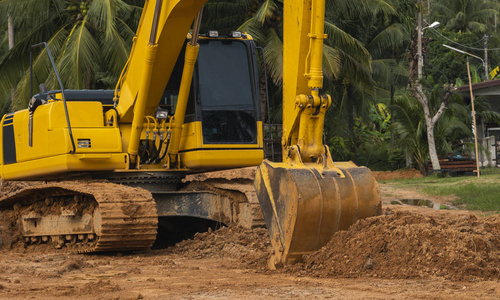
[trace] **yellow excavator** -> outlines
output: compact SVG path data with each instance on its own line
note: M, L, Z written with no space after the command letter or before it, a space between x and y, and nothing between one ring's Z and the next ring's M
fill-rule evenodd
M331 104L330 96L320 94L323 81L322 65L325 6L324 0L288 0L283 2L284 10L282 163L264 160L263 125L259 101L259 82L256 47L250 35L236 31L223 36L214 30L202 35L199 31L204 0L148 0L145 4L128 61L114 90L69 90L64 88L47 45L43 43L32 47L43 47L50 59L59 83L58 90L48 90L42 83L39 93L32 96L27 109L4 115L1 121L0 173L4 181L33 181L18 190L0 197L1 214L9 216L29 248L47 242L58 248L73 248L81 252L137 250L150 248L157 237L159 222L163 217L182 216L250 227L267 225L274 251L270 266L295 263L304 255L325 245L336 231L345 229L359 219L380 214L380 193L370 170L350 162L333 162L329 149L322 141L325 113ZM232 180L199 174L217 170L234 170ZM253 175L241 176L235 168L259 166ZM204 175L208 180L186 180L188 174ZM189 227L194 221L172 226Z

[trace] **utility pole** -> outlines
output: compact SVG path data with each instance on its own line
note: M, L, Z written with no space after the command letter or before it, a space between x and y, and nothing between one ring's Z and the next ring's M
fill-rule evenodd
M422 11L421 13L422 7L422 0L419 0L419 8L417 14L417 54L418 58L417 67L417 79L419 82L422 78L423 61L422 48Z
M9 50L13 48L14 48L15 44L14 37L14 26L13 22L12 17L10 14L8 17L8 46Z
M485 81L488 81L489 79L488 61L488 48L487 43L488 45L488 40L489 36L485 34L484 37L484 62L485 76Z
M469 87L471 100L472 112L473 121L474 129L475 151L475 153L477 174L478 179L480 177L479 160L478 146L477 131L477 127L475 111L474 100L474 96L472 87L472 83L471 79L469 61L469 57L467 57L467 68L469 83Z

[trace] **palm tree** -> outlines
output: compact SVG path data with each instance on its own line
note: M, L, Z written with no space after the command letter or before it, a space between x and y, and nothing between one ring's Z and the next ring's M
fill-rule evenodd
M410 152L418 166L422 174L426 175L428 172L428 167L429 151L427 143L427 139L426 126L424 114L420 104L416 99L410 96L408 91L396 93L393 108L397 113L397 117L392 126L398 139L396 139L398 146ZM453 94L449 99L448 108L437 122L434 129L435 135L436 148L439 155L455 152L463 143L462 141L472 138L470 109L463 105L460 95ZM437 84L429 89L429 98L430 106L433 110L437 110L440 105L442 89ZM484 107L484 116L490 120L498 120L498 115Z
M410 26L405 16L410 12L395 14L396 7L403 11L412 11L412 6L404 7L404 3L394 2L381 13L376 14L371 11L358 10L355 15L344 15L337 13L338 24L352 36L363 46L370 59L369 69L349 75L342 75L332 89L336 91L338 102L335 113L330 115L331 124L327 124L327 137L339 134L350 147L351 156L340 155L342 159L356 160L359 147L363 144L362 138L355 133L355 118L359 117L369 123L369 113L370 103L377 101L381 98L390 98L398 85L405 85L408 74L407 68L404 63L401 51L407 38ZM367 74L362 80L351 80L357 74ZM348 67L347 70L357 70L356 67Z
M132 41L142 9L140 1L110 0L88 0L84 1L42 0L37 1L19 0L1 0L0 5L0 11L7 13L14 16L14 25L22 30L17 34L17 43L13 49L3 54L0 58L0 95L5 95L13 87L17 88L13 105L15 109L26 107L29 97L29 54L31 45L46 41L53 55L58 69L63 81L65 88L72 89L95 88L113 88L116 81L128 57ZM50 66L45 49L37 49L33 60L34 86L44 82L50 90L59 88L53 71Z
M421 173L426 175L428 170L427 164L428 156L428 150L426 136L426 127L422 109L419 102L415 99L409 96L408 92L400 92L395 96L394 101L393 108L398 114L398 119L391 125L397 137L396 141L399 147L410 153L417 164Z
M484 0L437 0L433 5L433 9L432 13L434 18L446 25L446 28L451 31L460 32L478 32L482 33L486 32L488 26L492 27L494 23L495 14L498 14L500 7L498 4L492 1Z

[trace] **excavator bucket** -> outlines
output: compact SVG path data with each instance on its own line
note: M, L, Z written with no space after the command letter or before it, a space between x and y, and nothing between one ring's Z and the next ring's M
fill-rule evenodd
M376 181L367 167L358 167L351 162L334 163L336 168L328 169L323 169L319 167L298 167L283 163L273 163L265 160L258 168L254 182L259 200L270 236L274 252L269 264L271 268L300 261L303 255L316 250L327 244L336 231L346 229L359 219L381 214L381 206L380 195Z

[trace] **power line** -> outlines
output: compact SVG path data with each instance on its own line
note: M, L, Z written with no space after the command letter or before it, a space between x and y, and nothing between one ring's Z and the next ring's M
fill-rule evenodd
M479 40L471 43L471 45L474 45L479 43L483 41L486 37L486 35L485 35ZM434 30L436 30L436 28L434 28L438 26L432 27L431 27L429 22L428 21L424 19L423 21L425 22L429 29L430 28Z
M470 44L471 45L479 44L480 43L484 40L486 36L482 36L484 37L479 40Z
M448 41L452 43L468 49L482 51L493 51L500 50L500 48L492 48L488 49L471 47L454 41L445 36L439 32L435 29L433 28L429 28L431 29L437 34L442 37ZM476 41L475 43L477 43ZM483 38L484 40L484 37Z

